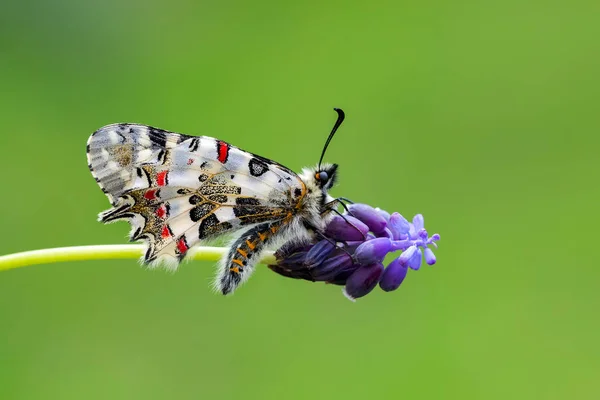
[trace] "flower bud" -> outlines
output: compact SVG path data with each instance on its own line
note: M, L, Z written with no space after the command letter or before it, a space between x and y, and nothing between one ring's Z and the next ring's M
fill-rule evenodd
M360 240L364 240L369 230L368 226L356 218L346 214L343 219L341 216L334 216L327 226L325 232L327 236L336 240L345 241Z
M358 246L354 254L355 262L361 265L368 265L382 261L391 249L393 243L387 238L374 238L376 239L369 240Z
M300 251L292 254L285 258L279 261L279 264L286 267L286 268L293 269L303 268L305 265L306 257L308 252L304 251Z
M304 262L309 269L320 264L333 252L335 248L335 244L328 240L324 239L315 244L307 253Z
M413 255L408 262L408 267L414 270L416 270L420 269L421 264L422 260L422 252L421 248L417 248Z
M424 252L425 260L428 265L434 265L436 262L436 258L433 252L430 248L425 248Z
M416 252L417 250L417 245L413 245L409 247L404 251L402 253L398 259L401 265L407 265L410 260Z
M374 209L387 221L385 222L389 222L390 218L390 214L386 211L381 209L378 207Z
M309 280L310 281L315 281L315 279L309 274L307 269L301 269L291 270L282 266L278 265L267 265L270 269L278 274L289 278Z
M379 237L383 237L388 238L393 240L394 239L394 235L393 234L389 228L385 228L383 231L376 235L374 236Z
M356 264L353 264L348 267L340 271L337 271L334 277L333 278L326 281L328 284L332 284L341 286L345 286L347 279L351 276L354 271L360 267L360 266Z
M348 207L351 214L366 224L373 233L378 234L382 232L386 228L387 224L385 218L374 208L368 205L364 204L352 204Z
M396 212L391 215L388 225L394 236L394 239L399 240L401 237L401 235L405 235L409 233L410 225L408 221L399 213Z
M303 252L305 253L309 251L312 247L311 245L300 245L300 247L297 243L291 242L287 242L277 250L274 254L277 260L282 260L294 254Z
M414 228L415 232L419 232L422 229L424 229L424 218L422 214L418 214L413 217L413 221L412 221Z
M328 258L320 265L312 269L311 268L311 273L314 278L319 281L328 281L334 279L341 272L345 270L351 266L353 261L351 256L345 252L341 252L340 254L332 256Z
M362 297L371 292L379 281L384 271L384 266L380 263L376 263L369 265L360 267L347 279L344 293L350 300L354 301L354 299Z
M408 269L406 265L402 265L397 257L388 265L383 274L379 283L380 288L387 292L393 291L397 289L406 277Z

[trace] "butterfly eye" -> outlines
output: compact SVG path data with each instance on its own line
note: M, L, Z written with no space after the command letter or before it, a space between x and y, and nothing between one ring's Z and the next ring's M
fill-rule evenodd
M320 171L318 175L318 179L323 182L326 182L328 179L329 178L327 172L323 171Z

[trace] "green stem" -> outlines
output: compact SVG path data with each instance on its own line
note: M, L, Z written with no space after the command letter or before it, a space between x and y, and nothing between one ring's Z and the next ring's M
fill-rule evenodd
M0 271L18 268L32 265L56 263L70 261L78 261L116 259L138 259L142 256L145 249L143 245L94 245L90 246L78 246L57 248L36 250L0 256ZM192 250L189 256L190 260L217 261L229 250L223 247L199 247ZM263 263L274 263L274 257L272 251L265 255L261 261Z

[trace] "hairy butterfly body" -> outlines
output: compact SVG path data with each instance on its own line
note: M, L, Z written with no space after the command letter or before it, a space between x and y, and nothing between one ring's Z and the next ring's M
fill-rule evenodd
M227 253L221 260L214 286L224 294L231 293L248 278L267 247L275 247L287 242L306 242L316 233L323 231L337 202L327 192L335 183L337 165L320 165L316 168L306 168L299 174L278 163L245 151L218 139L204 136L189 136L138 124L123 123L105 126L93 133L88 141L87 154L90 171L111 203L112 208L100 214L99 221L107 223L125 219L131 224L130 241L144 240L148 245L143 261L152 266L162 264L175 269L191 248L205 241L230 233L236 235ZM337 109L338 119L321 156L344 117L343 111Z

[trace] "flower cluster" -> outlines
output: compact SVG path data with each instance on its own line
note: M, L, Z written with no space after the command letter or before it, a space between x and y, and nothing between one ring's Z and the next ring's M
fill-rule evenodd
M408 269L419 270L423 257L428 265L434 265L436 258L430 246L438 248L435 242L440 239L439 233L429 236L424 227L424 220L421 214L416 215L410 224L400 213L390 214L383 210L377 209L365 204L353 204L348 207L349 212L333 218L328 224L323 239L306 245L286 244L275 253L277 264L268 267L275 272L287 277L312 281L321 281L337 285L344 285L344 294L351 300L364 296L372 291L377 284L385 291L395 291L405 279ZM386 255L399 250L403 252L384 268L382 263Z

